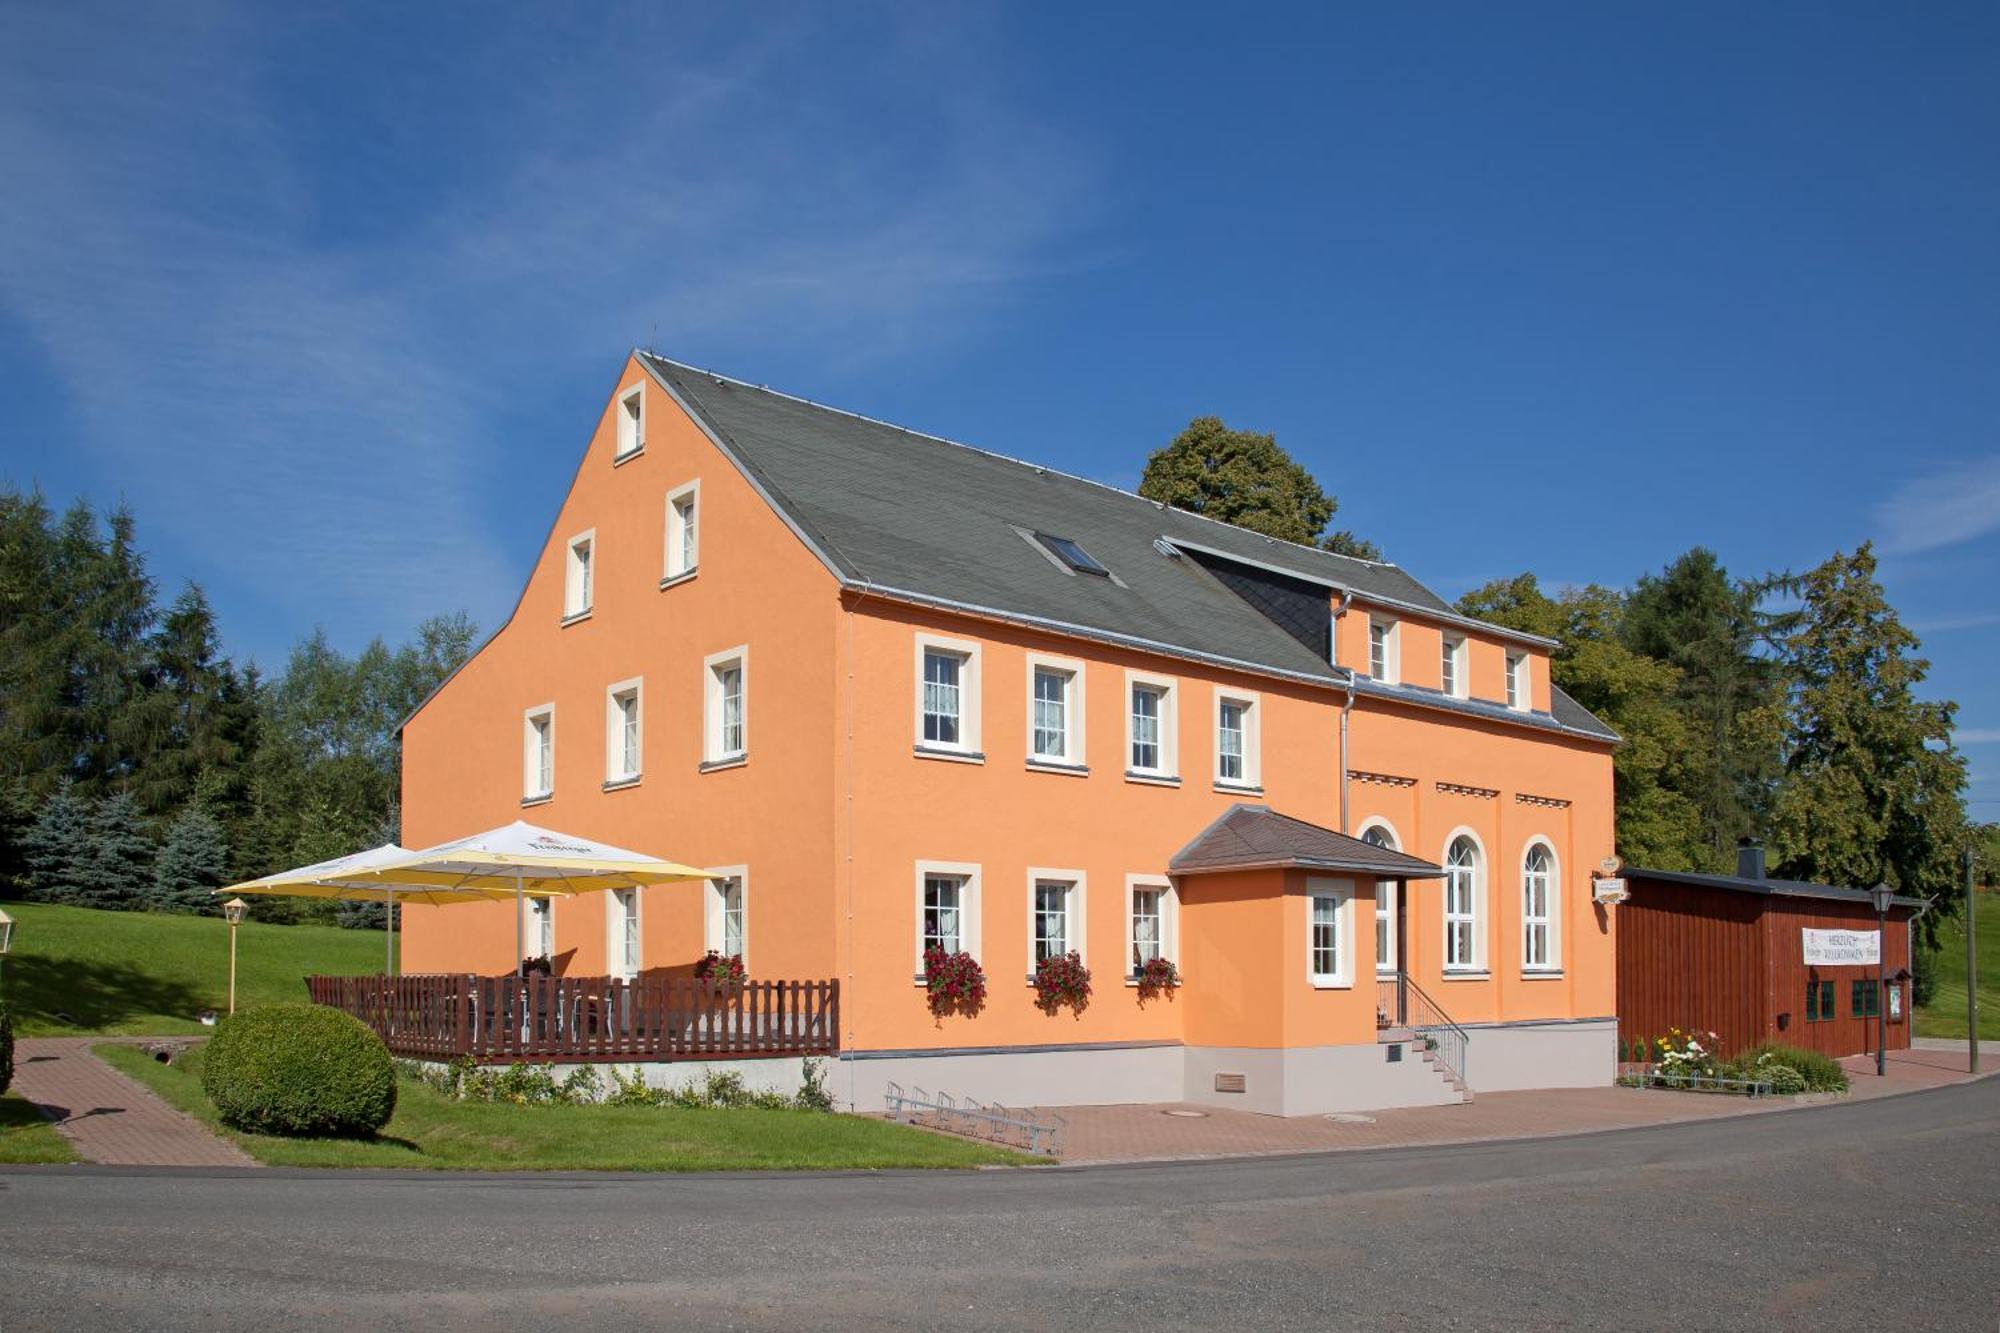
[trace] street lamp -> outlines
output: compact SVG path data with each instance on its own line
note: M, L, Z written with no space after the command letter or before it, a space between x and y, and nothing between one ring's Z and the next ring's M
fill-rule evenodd
M9 953L11 946L11 940L14 924L14 918L3 910L0 910L0 963L4 963L5 956Z
M1878 919L1877 1051L1877 1077L1886 1077L1886 960L1887 956L1886 915L1894 895L1894 890L1885 883L1879 883L1869 891Z
M223 913L230 929L230 958L228 1004L228 1013L233 1014L236 1008L237 938L237 928L246 916L248 904L241 898L237 897L224 904Z

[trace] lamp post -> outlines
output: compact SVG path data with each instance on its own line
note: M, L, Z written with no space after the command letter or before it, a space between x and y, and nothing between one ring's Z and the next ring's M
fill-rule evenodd
M4 964L4 960L11 948L11 938L15 921L5 910L0 910L0 964Z
M237 928L246 916L248 904L240 896L224 904L223 912L230 929L230 955L228 1005L228 1013L233 1014L236 1007L237 939Z
M1878 883L1869 893L1878 916L1878 953L1877 1022L1876 1060L1878 1077L1886 1077L1886 960L1887 954L1886 915L1895 892L1885 883Z

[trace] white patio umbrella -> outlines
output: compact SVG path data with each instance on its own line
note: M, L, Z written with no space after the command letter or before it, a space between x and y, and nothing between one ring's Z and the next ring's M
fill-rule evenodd
M634 888L656 883L698 881L714 878L711 871L517 821L502 827L408 853L403 859L385 863L371 874L400 880L413 877L448 891L511 891L516 903L517 965L525 950L522 903L526 896L565 896L596 890Z
M398 899L436 905L495 900L509 896L509 886L469 887L443 882L440 877L383 873L386 868L408 860L411 854L408 849L393 843L311 864L212 891L217 896L256 895L297 897L386 903L388 910L385 971L393 975L395 907Z

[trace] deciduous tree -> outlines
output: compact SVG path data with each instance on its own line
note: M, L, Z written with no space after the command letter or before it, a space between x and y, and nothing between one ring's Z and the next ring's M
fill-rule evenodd
M1277 444L1273 435L1232 429L1216 416L1197 417L1168 445L1149 456L1138 491L1147 498L1284 540L1376 560L1382 559L1378 547L1348 531L1326 531L1338 505L1310 473Z

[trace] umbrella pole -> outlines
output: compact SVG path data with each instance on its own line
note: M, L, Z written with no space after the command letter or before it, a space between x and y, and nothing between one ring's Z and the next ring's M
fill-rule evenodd
M395 972L394 959L394 941L396 920L395 911L395 892L393 888L387 891L387 902L385 924L385 976L393 976Z
M521 971L520 964L525 961L523 873L517 870L516 879L517 974Z

